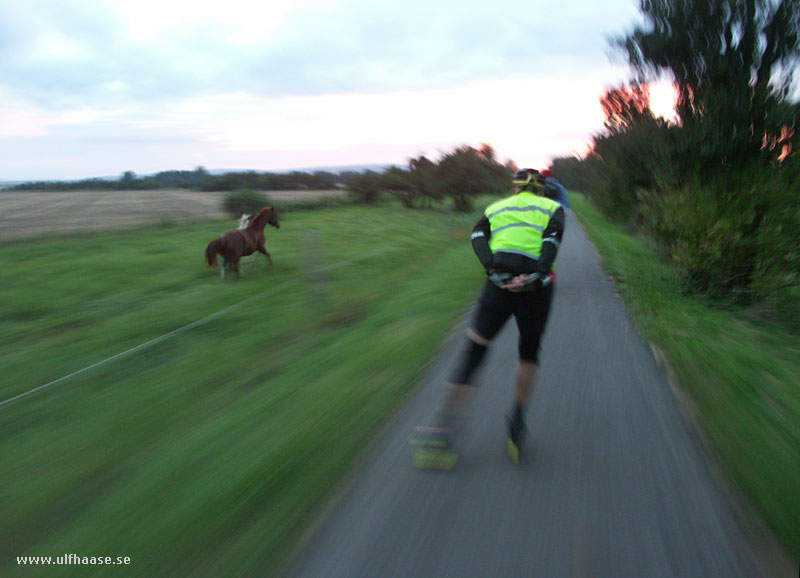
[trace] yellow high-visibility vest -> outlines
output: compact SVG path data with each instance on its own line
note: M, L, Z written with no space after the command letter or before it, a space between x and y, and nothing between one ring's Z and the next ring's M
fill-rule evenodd
M543 233L552 215L561 205L555 201L529 192L522 192L494 203L488 206L484 214L490 222L491 235L489 246L493 253L501 252L516 253L538 260L541 252Z

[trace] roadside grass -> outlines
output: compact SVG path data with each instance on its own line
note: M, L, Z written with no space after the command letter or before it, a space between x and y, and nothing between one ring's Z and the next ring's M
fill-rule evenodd
M800 336L787 328L755 319L744 311L715 306L683 292L680 272L666 261L655 246L628 234L624 228L608 223L582 195L574 194L574 210L600 254L607 272L611 275L643 335L663 351L683 391L688 394L695 418L721 463L737 487L771 527L795 561L800 551L800 390Z
M387 203L379 207L330 208L282 215L281 230L267 228L267 246L276 265L270 269L261 255L241 279L221 278L202 261L206 244L233 225L228 221L153 226L2 243L0 257L8 274L0 285L0 402L87 367L223 310L224 314L0 407L0 576L40 576L41 568L17 566L16 556L131 556L131 566L49 566L47 576L95 575L176 576L268 576L277 571L314 517L406 395L475 297L483 276L471 253L469 233L478 214L456 216L436 211L412 211Z

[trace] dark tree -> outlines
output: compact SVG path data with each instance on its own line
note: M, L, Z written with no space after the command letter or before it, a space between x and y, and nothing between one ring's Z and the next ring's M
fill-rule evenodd
M677 113L689 137L697 165L732 165L769 149L763 144L780 138L787 126L794 130L799 106L788 102L800 54L800 0L640 0L639 5L645 23L614 43L622 49L642 81L666 76L675 82L678 94Z
M437 165L425 156L421 156L418 158L413 158L409 160L410 177L420 194L423 202L426 206L431 207L434 202L440 201L442 197L440 191L436 185L436 175Z
M361 173L355 175L350 178L347 184L347 188L355 197L358 202L365 204L376 204L380 195L381 190L380 175L373 171L368 171Z
M445 155L439 163L437 173L437 182L441 194L453 199L454 209L460 212L465 212L472 209L474 196L481 194L490 194L495 195L509 192L511 175L507 168L494 160L494 153L491 148L485 145L480 151L468 146L459 147L454 151Z
M419 199L421 194L410 172L397 167L392 167L380 176L380 182L381 188L399 199L406 208L415 208Z
M645 119L653 117L650 106L648 85L642 85L637 83L607 90L600 102L606 118L604 125L610 133L617 134L634 127Z

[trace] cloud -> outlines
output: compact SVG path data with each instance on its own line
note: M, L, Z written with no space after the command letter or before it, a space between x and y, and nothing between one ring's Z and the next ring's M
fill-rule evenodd
M615 11L588 2L534 3L517 0L460 3L456 10L428 0L398 2L351 0L332 3L306 0L255 3L233 0L223 3L74 0L33 0L24 3L1 0L5 14L0 69L1 82L43 106L116 105L127 100L155 99L186 95L244 91L271 96L371 90L417 89L534 70L543 72L605 64L605 55L597 51L597 17L606 16L611 31ZM581 8L570 13L569 6Z
M278 169L302 166L393 162L402 165L409 157L424 154L434 159L457 144L492 143L501 158L537 167L557 153L583 149L587 127L603 125L597 94L587 93L571 78L549 79L558 90L541 90L543 78L521 75L431 89L290 96L266 98L244 93L205 95L162 102L156 111L144 104L108 111L89 109L46 113L28 125L40 127L31 137L0 160L0 173L23 175L22 167L12 165L9 159L22 158L31 171L49 167L49 178L65 175L76 176L118 174L127 169L140 173L197 166ZM110 167L101 172L89 168L95 163ZM37 146L32 146L44 132L49 137ZM63 151L70 151L70 162L62 163ZM0 128L0 152L4 133ZM26 109L34 116L36 109Z
M0 175L4 178L63 178L208 166L270 169L369 162L402 162L414 154L436 154L458 144L492 143L501 155L535 167L553 154L582 148L589 132L602 126L598 102L603 85L616 84L625 74L624 68L609 64L605 37L622 33L637 14L633 0L553 0L440 3L429 0L279 0L213 2L180 0L0 0Z

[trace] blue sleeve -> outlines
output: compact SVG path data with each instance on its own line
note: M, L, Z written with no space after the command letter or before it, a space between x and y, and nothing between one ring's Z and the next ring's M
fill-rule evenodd
M567 191L565 187L559 183L556 184L557 196L555 200L567 209L571 208L571 205Z

